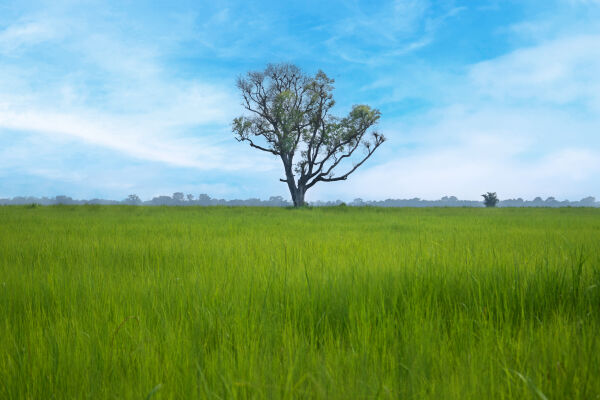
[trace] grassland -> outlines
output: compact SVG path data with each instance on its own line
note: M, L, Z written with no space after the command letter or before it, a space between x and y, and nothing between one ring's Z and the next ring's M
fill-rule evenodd
M65 399L310 398L455 399L600 399L600 209L346 209L179 208L108 206L57 206L53 207L0 207L0 399Z

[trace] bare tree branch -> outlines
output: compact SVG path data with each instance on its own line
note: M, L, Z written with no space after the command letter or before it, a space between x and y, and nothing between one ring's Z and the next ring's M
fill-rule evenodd
M318 181L325 182L331 182L344 180L364 163L385 140L385 138L379 135L378 138L372 148L369 148L367 153L363 159L352 167L349 171L342 175L337 177L326 178L327 174L321 174L310 183L306 185L307 189L315 185Z

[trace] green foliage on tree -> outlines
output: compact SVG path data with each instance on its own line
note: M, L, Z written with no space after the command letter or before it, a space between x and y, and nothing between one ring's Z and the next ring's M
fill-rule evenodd
M496 207L496 206L499 201L496 192L486 192L488 193L481 195L484 199L484 203L486 207Z
M243 99L242 103L248 114L234 119L232 129L238 141L248 142L251 147L270 153L281 159L286 177L280 180L287 184L295 206L303 206L306 191L319 182L331 182L344 180L366 161L385 140L384 136L371 129L380 118L380 111L365 105L355 105L346 117L337 117L329 114L335 103L332 93L334 80L321 71L312 76L303 73L297 66L290 64L270 64L263 72L250 72L238 79L237 85ZM364 150L363 155L355 151L360 148Z

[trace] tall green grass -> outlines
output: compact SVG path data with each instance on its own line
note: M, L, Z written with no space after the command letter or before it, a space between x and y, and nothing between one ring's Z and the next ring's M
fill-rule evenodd
M373 209L335 208L300 210L256 208L164 208L113 206L56 206L52 207L0 207L0 399L188 399L298 398L465 399L600 399L600 209Z

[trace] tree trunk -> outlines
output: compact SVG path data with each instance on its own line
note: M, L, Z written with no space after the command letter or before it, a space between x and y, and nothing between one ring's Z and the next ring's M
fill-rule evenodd
M305 186L303 182L299 182L297 187L292 170L292 166L291 157L282 155L282 160L284 165L284 169L286 174L286 180L295 207L301 207L306 205L304 198L306 190Z
M295 190L295 194L292 196L294 201L294 206L297 207L301 207L306 205L305 201L304 200L305 192L305 188L301 187L300 187Z

